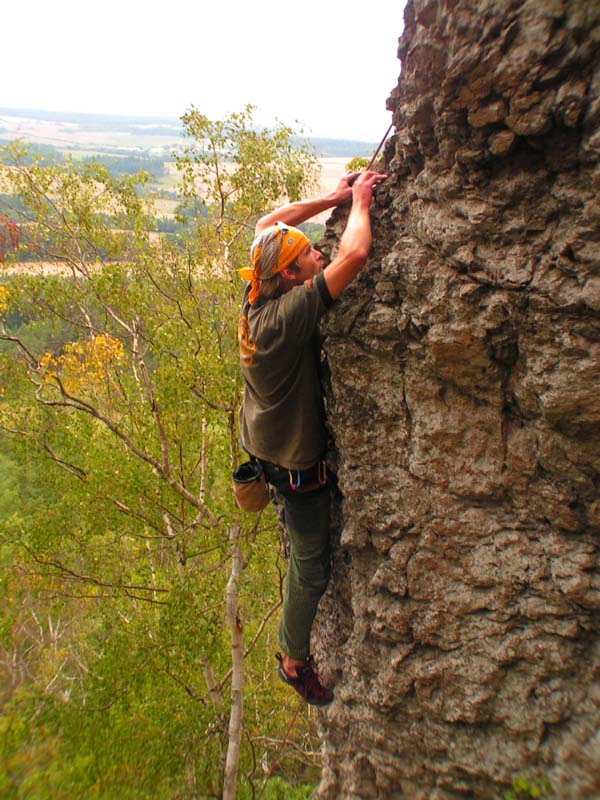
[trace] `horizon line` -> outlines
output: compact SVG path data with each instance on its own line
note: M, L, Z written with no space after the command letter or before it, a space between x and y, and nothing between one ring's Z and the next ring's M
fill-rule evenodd
M177 123L179 127L183 128L180 116L158 114L154 115L80 111L69 111L65 110L57 111L42 108L26 107L2 106L0 110L0 114L11 115L24 115L28 113L51 115L55 117L68 116L93 119L97 118L131 120ZM292 138L354 142L365 144L376 144L375 140L358 138L348 138L340 136L334 136L314 134L295 133ZM258 128L270 127L263 125L257 125Z

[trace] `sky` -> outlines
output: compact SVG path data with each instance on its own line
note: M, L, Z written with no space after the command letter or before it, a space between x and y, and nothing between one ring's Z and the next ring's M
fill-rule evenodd
M251 103L256 106L255 121L267 125L277 119L312 136L379 141L392 120L384 102L398 81L397 40L402 31L404 0L304 0L290 4L266 0L170 0L161 4L138 0L33 0L7 3L2 10L3 33L0 54L4 76L0 90L0 107L44 109L54 111L178 117L193 105L213 119Z

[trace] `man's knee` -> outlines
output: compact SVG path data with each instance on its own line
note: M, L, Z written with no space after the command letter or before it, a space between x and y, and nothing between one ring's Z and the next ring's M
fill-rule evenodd
M290 565L290 569L294 575L298 586L305 593L320 597L324 592L328 585L331 573L331 568L329 550L325 554L321 554L312 559L308 558L297 558L292 553L292 562Z

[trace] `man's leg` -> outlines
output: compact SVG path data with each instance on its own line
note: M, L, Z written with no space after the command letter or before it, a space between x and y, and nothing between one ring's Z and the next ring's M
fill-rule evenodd
M284 500L285 523L290 543L290 558L285 588L283 607L279 630L279 642L285 655L292 660L305 661L310 655L310 634L319 601L327 586L331 574L330 555L329 522L330 501L328 487L304 494L289 489L280 490Z

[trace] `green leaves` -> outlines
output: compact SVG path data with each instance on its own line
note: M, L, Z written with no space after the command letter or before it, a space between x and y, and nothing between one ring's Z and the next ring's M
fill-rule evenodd
M512 789L504 793L504 800L519 800L527 798L541 799L546 798L551 790L548 780L543 776L536 776L530 780L526 775L519 775L512 779Z
M182 195L197 214L177 243L155 233L152 207L142 195L146 175L114 177L99 164L43 163L16 145L8 150L1 170L2 190L15 200L9 216L18 222L20 251L2 279L0 353L0 435L7 436L11 451L0 450L0 596L0 644L20 665L5 688L5 744L9 767L0 777L6 796L35 797L144 797L219 796L226 742L232 644L225 623L225 592L231 561L230 528L240 529L244 568L239 581L239 608L244 637L248 721L240 774L250 774L288 724L285 713L273 713L274 676L266 667L273 645L282 566L276 563L278 545L273 512L262 513L259 528L236 508L230 488L231 472L239 456L237 417L241 391L236 334L241 288L235 269L246 265L255 217L305 193L314 174L315 156L290 144L290 128L255 129L251 106L214 122L193 109L183 117L191 144L178 160Z
M313 186L318 162L316 156L305 146L295 148L291 141L292 129L280 123L273 129L257 129L253 122L254 106L248 105L242 111L227 115L224 120L212 121L193 108L182 116L187 137L193 141L176 160L182 179L182 193L185 198L195 198L199 195L206 200L210 218L223 230L224 241L234 240L248 225L251 232L253 220L268 209L285 201L297 200Z

